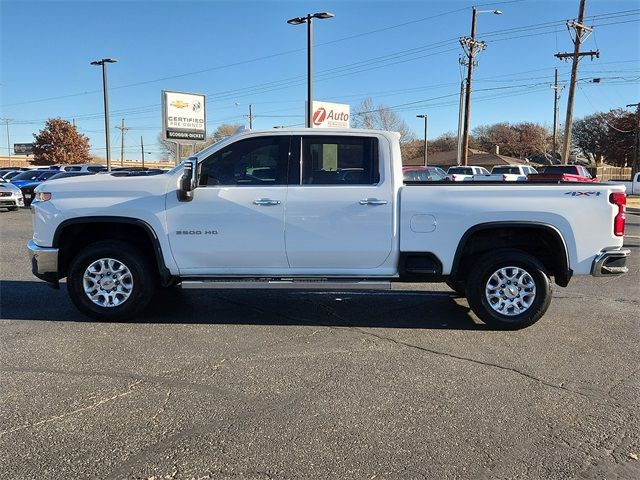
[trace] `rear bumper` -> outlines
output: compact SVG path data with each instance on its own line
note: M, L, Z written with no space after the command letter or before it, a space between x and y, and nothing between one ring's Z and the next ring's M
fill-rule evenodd
M596 276L614 276L623 274L628 272L628 267L626 266L627 258L630 254L630 249L619 249L617 250L609 250L601 251L595 258L592 265L591 275Z
M27 245L31 258L32 268L32 272L35 276L57 288L59 284L58 267L58 248L42 247L36 245L34 241L30 240Z

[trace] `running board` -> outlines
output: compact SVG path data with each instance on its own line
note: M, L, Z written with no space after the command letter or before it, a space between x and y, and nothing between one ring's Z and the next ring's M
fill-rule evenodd
M229 279L207 280L184 280L181 284L181 288L186 289L295 289L318 290L391 290L391 282L387 281L353 280L306 279L260 279L238 280Z

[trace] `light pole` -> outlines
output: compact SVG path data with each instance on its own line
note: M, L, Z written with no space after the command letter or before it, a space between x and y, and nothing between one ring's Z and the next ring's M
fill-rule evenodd
M293 25L298 25L306 23L308 27L307 32L307 92L306 125L307 129L312 127L312 102L313 98L312 83L312 75L313 53L312 49L313 31L312 21L314 18L321 19L326 19L334 17L334 14L327 12L319 12L312 14L308 14L302 17L297 17L287 20L287 23Z
M474 6L472 9L472 18L471 33L470 37L464 37L459 40L465 51L468 58L468 68L466 84L465 99L464 126L462 152L462 162L466 167L468 158L469 132L471 93L472 76L473 72L475 57L477 53L481 51L486 47L485 42L476 42L476 18L478 13L492 13L499 16L503 13L499 10L477 10Z
M107 78L106 65L109 63L116 63L117 59L108 58L103 59L91 62L91 65L100 66L102 67L103 84L104 110L105 114L105 125L106 147L106 151L107 171L111 172L111 160L109 122L108 95Z
M428 115L426 114L420 114L415 117L419 118L423 118L424 120L424 165L426 168L427 164L427 135Z

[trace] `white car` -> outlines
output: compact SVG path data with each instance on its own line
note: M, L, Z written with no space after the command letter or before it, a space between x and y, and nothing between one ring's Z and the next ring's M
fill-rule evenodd
M20 188L5 180L0 177L0 208L4 208L13 211L18 210L18 208L24 206L24 199Z
M150 302L156 287L180 284L185 288L390 289L392 282L444 282L465 296L477 317L495 328L524 328L540 319L551 303L551 279L564 288L574 275L615 276L625 273L630 250L623 247L626 198L623 185L584 183L512 183L488 184L468 182L404 182L399 133L356 129L282 129L239 132L209 147L163 175L128 177L104 174L46 182L37 187L32 205L34 234L29 244L34 275L57 287L63 277L72 301L81 312L105 320L133 318ZM206 311L207 318L215 318L215 312Z
M524 165L507 165L503 166L494 166L492 169L490 174L476 175L470 178L465 178L466 181L523 181L527 180L529 174L534 174L538 173L536 169L530 166Z

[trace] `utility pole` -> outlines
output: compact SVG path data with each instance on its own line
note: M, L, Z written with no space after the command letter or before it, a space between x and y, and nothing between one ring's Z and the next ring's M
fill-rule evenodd
M249 129L251 130L253 127L253 119L252 108L252 104L249 104L249 117L248 115L249 121Z
M593 31L593 27L588 27L583 24L586 5L586 0L580 0L579 14L577 21L570 21L566 23L571 33L571 29L575 30L575 34L572 38L574 45L574 53L566 52L553 55L559 59L567 60L572 57L572 65L571 76L567 104L567 110L564 128L564 136L562 154L562 163L566 165L568 163L571 143L571 133L573 117L573 107L577 76L578 65L580 58L586 56L599 58L599 50L594 51L580 52L581 45Z
M554 81L554 85L551 87L554 91L554 103L553 126L553 156L555 157L557 151L557 131L558 123L557 119L558 115L558 108L559 92L563 90L565 86L560 86L558 83L558 71L555 67Z
M121 130L121 167L123 166L124 154L125 139L125 135L129 128L125 127L125 122L124 117L121 122L121 126L114 127L120 130Z
M144 168L144 156L145 158L144 149L143 138L141 135L140 140L141 152L142 168Z
M625 105L628 107L636 106L636 122L634 130L635 134L635 140L633 158L631 177L633 179L634 175L640 170L639 158L640 142L640 102L638 103Z
M499 10L477 10L475 6L472 9L472 16L471 35L468 37L462 37L459 41L467 57L467 74L465 96L464 125L462 144L462 164L466 166L468 159L469 135L470 110L471 100L472 80L473 70L476 65L475 56L487 47L485 41L476 41L476 19L478 13L492 13L499 16L503 13Z
M12 165L11 147L10 142L10 136L9 125L11 120L9 118L5 118L3 119L6 125L7 139L8 156L9 162L9 167L13 166Z
M465 86L465 82L463 79L460 86L459 107L458 125L457 136L457 165L460 166L462 159L462 132L463 114L463 110L464 104L463 103Z
M424 119L424 164L425 168L428 164L427 143L427 135L428 115L426 114L420 114L415 117Z

